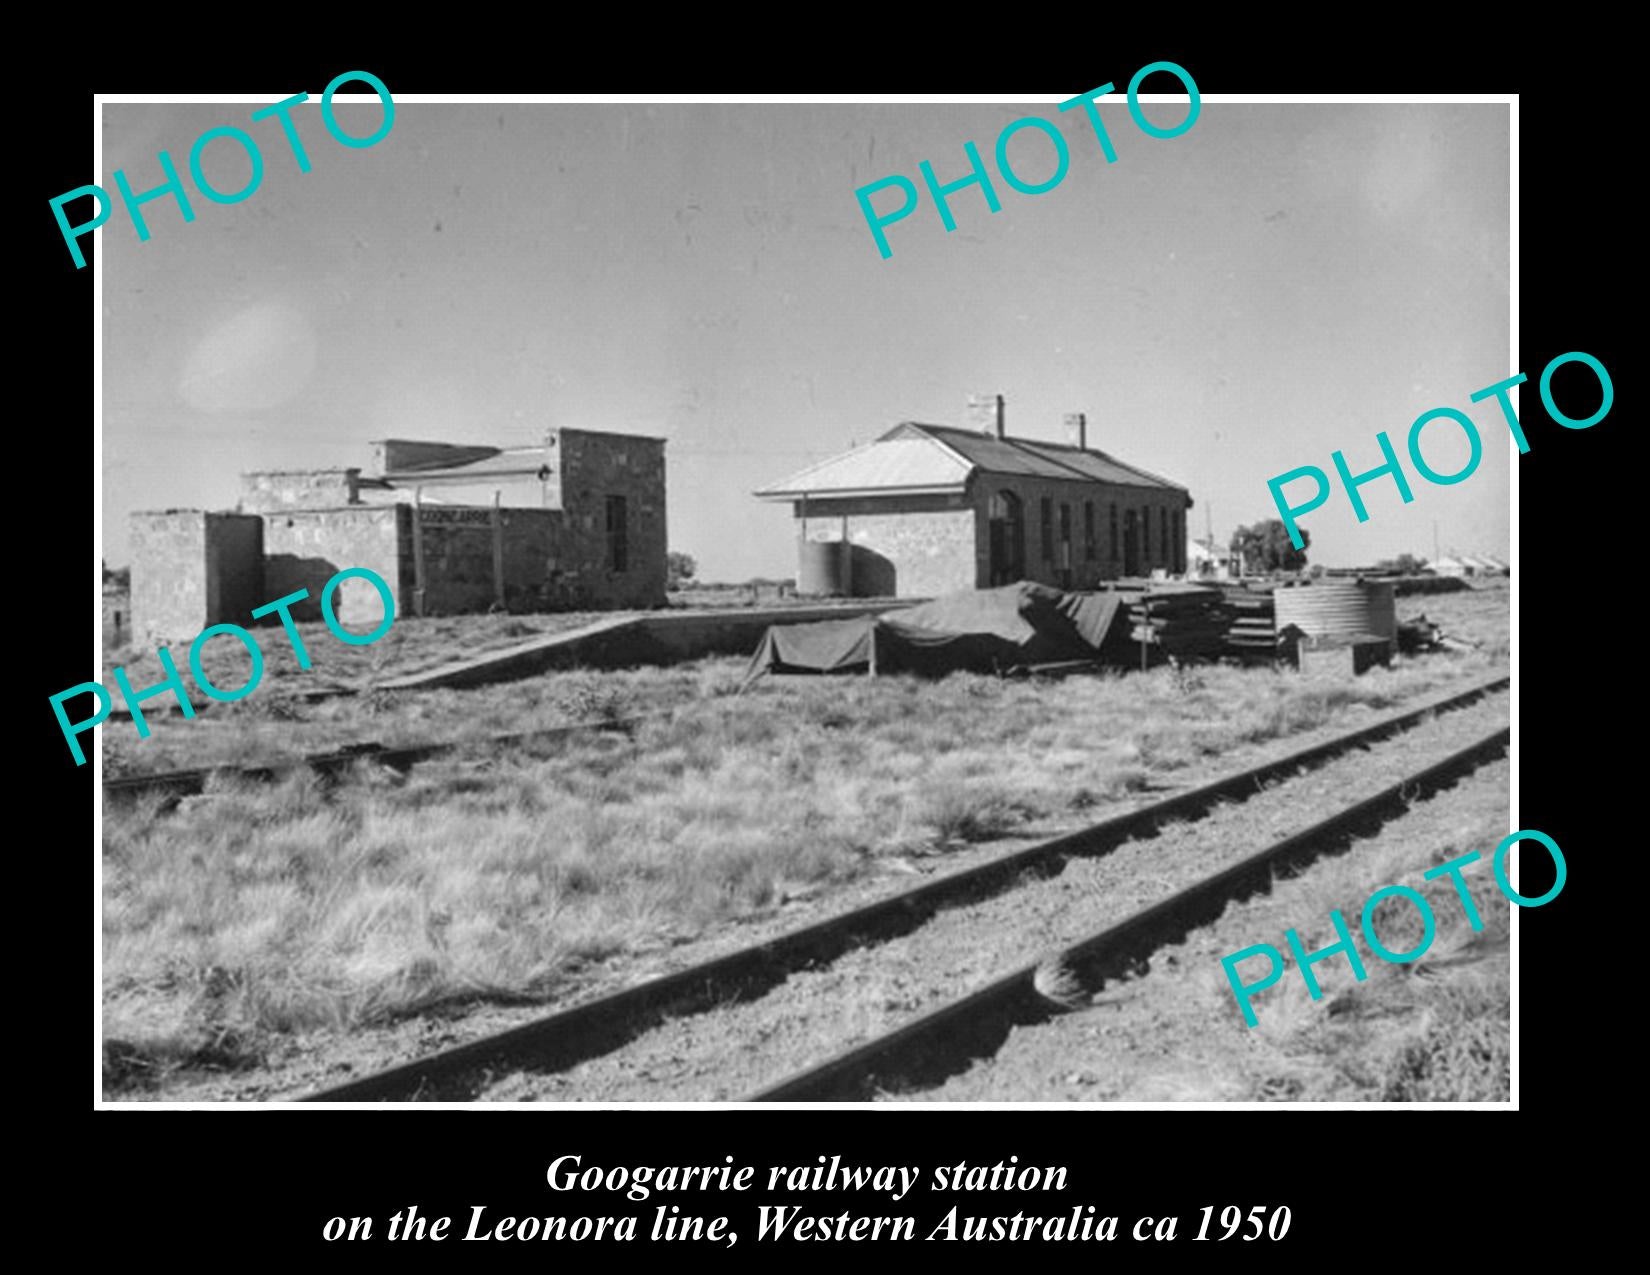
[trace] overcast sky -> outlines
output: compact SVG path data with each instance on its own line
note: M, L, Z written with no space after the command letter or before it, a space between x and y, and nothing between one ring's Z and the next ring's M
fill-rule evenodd
M533 442L557 425L666 437L670 540L714 580L795 573L790 510L753 499L755 488L910 419L962 425L968 393L1003 393L1010 433L1059 439L1063 412L1088 413L1091 444L1190 487L1196 532L1274 516L1265 479L1344 449L1355 473L1380 463L1374 433L1386 429L1401 454L1410 421L1436 405L1469 411L1487 443L1479 472L1451 488L1413 480L1416 500L1403 506L1389 479L1365 489L1372 520L1358 525L1343 495L1305 519L1315 562L1351 566L1408 551L1430 556L1435 519L1444 551L1507 553L1510 438L1494 404L1471 405L1470 393L1523 369L1508 367L1508 108L1500 105L1225 105L1207 102L1190 133L1158 141L1134 128L1122 103L1100 107L1119 157L1108 165L1081 111L1057 116L1055 105L398 105L393 131L372 149L344 149L327 135L313 101L294 114L314 169L299 173L274 121L249 124L251 104L105 106L103 186L121 166L138 192L162 181L155 153L166 148L182 170L195 137L217 124L247 128L263 145L263 186L232 207L193 197L197 220L186 225L170 199L145 205L153 238L140 244L120 209L96 235L104 261L104 544L112 565L127 561L126 514L135 508L234 507L242 469L370 466L369 440L389 436L509 445ZM930 202L887 230L894 256L882 260L855 202L855 188L931 160L942 182L965 175L964 140L974 140L988 163L1001 128L1026 113L1057 119L1072 154L1065 182L1036 198L997 183L1003 210L991 215L976 188L952 196L957 231L946 234ZM244 186L247 161L232 142L209 148L205 173L222 190ZM1428 460L1443 473L1457 468L1467 449L1447 423L1428 427ZM1017 138L1011 156L1032 183L1052 170L1047 144L1031 129ZM347 131L371 134L378 107L339 107ZM1146 111L1171 124L1183 108L1163 103Z

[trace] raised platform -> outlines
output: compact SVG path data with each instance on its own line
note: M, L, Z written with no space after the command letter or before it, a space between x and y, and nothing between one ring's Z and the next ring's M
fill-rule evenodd
M618 616L577 629L534 639L513 647L444 664L432 669L378 683L379 689L400 690L470 686L525 677L551 669L573 667L609 668L673 664L712 655L750 654L769 625L812 622L896 611L919 600L884 600L784 607L694 611L666 611Z

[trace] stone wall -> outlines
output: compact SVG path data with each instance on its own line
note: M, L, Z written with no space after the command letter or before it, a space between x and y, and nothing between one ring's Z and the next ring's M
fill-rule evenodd
M558 430L558 473L561 491L562 517L548 567L552 590L569 606L646 608L665 605L667 536L664 440L570 429ZM627 554L623 572L615 569L607 526L607 500L614 495L625 498Z
M808 501L804 532L801 503L793 505L800 535L811 541L840 542L845 520L853 550L851 594L858 596L930 597L959 590L991 586L989 509L993 495L1006 489L1019 497L1024 517L1024 579L1061 587L1084 588L1125 575L1124 531L1130 509L1140 518L1150 511L1149 544L1142 542L1137 572L1148 575L1155 567L1178 573L1185 570L1185 496L1181 491L983 474L966 497L940 495ZM1042 500L1049 499L1052 523L1049 554L1043 553ZM1093 553L1085 533L1085 502L1094 507ZM1061 535L1060 506L1070 509L1069 552ZM1164 511L1171 514L1166 553L1162 533ZM1112 509L1116 509L1116 536L1112 535Z
M424 506L420 512L426 583L424 606L426 615L455 614L490 610L499 598L495 578L493 511L490 507ZM566 601L553 589L549 564L555 555L561 514L547 509L499 509L503 564L503 598L505 609L515 612L552 610Z
M548 478L478 475L474 484L439 484L444 504L425 504L418 515L424 565L423 613L433 615L486 611L497 603L492 502L495 490L525 503L501 509L505 608L516 611L617 607L645 608L665 605L667 543L664 440L562 428L546 450ZM416 610L412 491L367 492L377 503L363 506L358 469L255 472L242 475L242 507L263 517L268 596L257 604L306 588L312 596L292 609L297 618L318 619L321 588L336 571L357 565L377 572L394 590L398 615ZM350 580L339 587L338 614L352 627L374 628L383 615L377 592L368 581ZM498 449L408 443L418 458L472 458ZM609 500L624 499L624 562L617 562L609 521ZM476 504L451 503L468 492ZM562 508L544 508L553 495Z
M360 469L346 469L287 471L260 471L241 474L240 509L250 514L301 509L327 509L356 504Z
M851 592L853 596L929 597L975 587L979 576L975 509L966 496L909 496L895 501L888 499L810 500L807 507L806 538L815 541L840 541L845 533L853 549L851 561Z
M253 516L190 510L130 514L131 574L130 606L133 644L150 646L191 642L204 628L217 623L249 623L249 610L265 602L259 519Z
M270 600L265 594L263 522L258 516L235 513L207 513L205 529L206 573L208 614L244 625L250 621L250 612Z
M1149 515L1150 533L1142 542L1136 572L1145 576L1158 567L1173 574L1185 571L1185 494L1178 489L1161 489L986 474L976 489L979 524L978 561L981 586L989 581L990 534L987 513L993 493L1009 490L1021 499L1025 525L1025 579L1060 587L1086 588L1127 574L1124 542L1129 510L1139 519ZM1042 522L1042 500L1050 501L1052 555L1045 555ZM1062 503L1071 509L1069 559L1063 552L1060 517ZM1095 532L1092 557L1085 532L1085 503L1093 503ZM1171 516L1166 552L1163 541L1162 520L1166 510Z
M323 585L340 570L352 567L367 567L385 580L393 591L396 616L410 614L411 587L410 506L396 505L286 511L264 515L265 603L304 588L310 596L290 609L295 619L321 620L320 601ZM338 620L353 631L370 632L383 620L381 596L370 581L354 578L344 581L334 593L333 608Z

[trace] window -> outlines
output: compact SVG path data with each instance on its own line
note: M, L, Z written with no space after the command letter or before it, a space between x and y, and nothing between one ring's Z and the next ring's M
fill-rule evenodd
M1097 557L1095 514L1093 501L1084 501L1084 528L1085 560L1093 561Z
M1069 567L1071 560L1072 527L1071 508L1069 504L1062 503L1059 508L1060 556L1060 566Z
M1045 561L1053 559L1053 524L1052 501L1050 497L1043 497L1040 502L1041 524L1041 544L1042 556Z
M1166 567L1170 566L1172 561L1170 555L1170 513L1168 508L1160 509L1161 549L1162 564Z
M1012 491L1003 490L992 495L990 510L990 581L993 586L1011 583L1024 577L1025 571L1025 550L1024 519L1021 501Z
M622 496L607 496L606 501L606 531L609 569L615 573L625 573L628 568L627 505L626 498Z
M1114 502L1109 507L1109 526L1110 558L1114 561L1118 559L1120 555L1119 528L1118 523L1118 509Z

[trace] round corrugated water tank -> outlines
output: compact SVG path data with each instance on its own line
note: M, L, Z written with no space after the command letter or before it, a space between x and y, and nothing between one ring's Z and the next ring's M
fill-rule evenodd
M1276 628L1280 631L1292 624L1309 636L1350 636L1364 634L1391 639L1396 636L1395 594L1392 581L1362 580L1319 580L1311 583L1277 588L1274 593Z
M806 595L838 596L847 593L846 543L838 541L807 541L801 541L797 591Z

